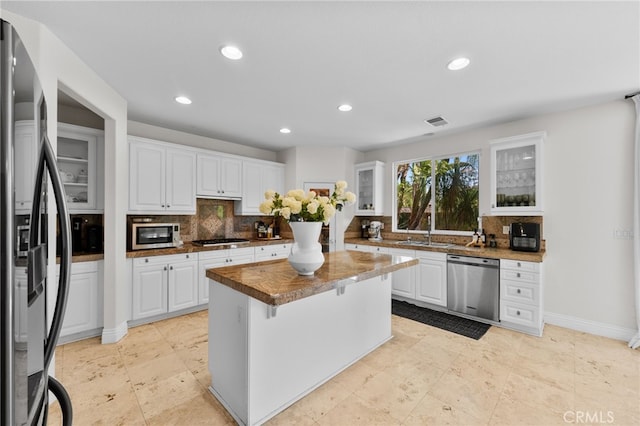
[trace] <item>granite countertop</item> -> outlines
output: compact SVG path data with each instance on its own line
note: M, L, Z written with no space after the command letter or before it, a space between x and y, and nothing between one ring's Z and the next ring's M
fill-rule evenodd
M196 246L190 243L186 243L181 247L157 249L137 250L127 251L127 258L137 258L154 256L190 253L217 250L223 250L231 248L242 248L269 245L293 243L294 239L290 239L280 238L282 239L249 240L249 243L235 244L229 244L213 246L208 246L204 247L200 246Z
M72 263L77 263L94 261L103 260L105 255L102 253L83 253L81 254L76 254L72 255ZM59 264L60 262L60 258L58 255L56 258L56 263Z
M538 252L529 252L515 251L503 248L475 247L466 247L458 245L451 247L423 246L398 244L398 240L384 240L380 242L375 242L360 238L345 239L345 244L358 244L372 246L379 246L400 249L422 251L441 252L466 256L471 256L498 259L503 259L524 261L541 263L546 255L545 249Z
M285 259L209 269L205 272L207 277L240 292L270 305L280 305L331 290L344 280L355 282L366 280L381 275L418 264L418 260L410 257L351 251L325 253L325 264L312 276L300 276Z

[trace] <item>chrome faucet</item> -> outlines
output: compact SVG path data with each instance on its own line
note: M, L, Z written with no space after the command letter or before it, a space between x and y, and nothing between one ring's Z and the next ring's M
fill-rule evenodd
M427 244L430 245L432 244L431 237L431 232L430 230L426 230L426 232L423 236L426 240L427 238Z

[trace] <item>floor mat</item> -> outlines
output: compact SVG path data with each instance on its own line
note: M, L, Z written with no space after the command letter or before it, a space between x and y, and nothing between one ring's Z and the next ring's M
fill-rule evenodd
M484 335L491 325L452 315L442 312L420 307L409 303L392 299L392 314L413 320L467 337L478 340Z

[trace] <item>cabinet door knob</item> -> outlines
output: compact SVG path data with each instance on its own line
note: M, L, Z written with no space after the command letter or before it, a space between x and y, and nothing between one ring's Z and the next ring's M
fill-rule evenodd
M520 312L519 310L515 313L519 316L520 316Z
M517 266L520 267L523 265L519 262L517 262Z
M171 267L168 269L173 270L174 269L173 266L169 266Z
M145 263L148 263L149 261L149 259L145 259Z
M521 294L521 289L517 289L517 293L520 294Z
M517 276L519 279L521 276L521 275L518 271Z
M189 253L188 255L187 253L186 258L189 259L190 257Z
M166 271L167 271L167 266L164 266L163 270Z

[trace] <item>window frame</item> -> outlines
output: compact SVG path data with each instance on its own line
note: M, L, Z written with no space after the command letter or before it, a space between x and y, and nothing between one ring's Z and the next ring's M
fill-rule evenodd
M451 154L421 157L405 160L397 160L392 163L392 171L391 175L392 183L392 232L399 233L405 233L408 235L425 235L429 232L433 235L443 235L472 236L475 231L443 230L439 230L435 229L435 220L431 220L430 225L431 230L420 230L398 229L397 204L397 192L398 188L397 179L397 171L398 165L403 164L427 161L436 162L445 159L449 159L457 157L474 155L478 155L478 203L480 208L481 193L480 174L480 167L482 155L482 151L478 149L465 152ZM435 187L436 179L435 173L436 169L432 163L431 174L431 185ZM436 191L432 189L430 204L435 207L435 196Z

